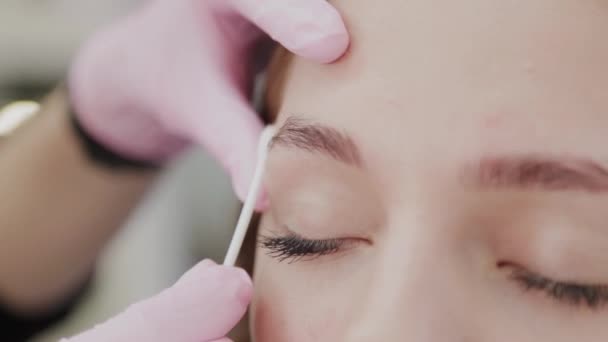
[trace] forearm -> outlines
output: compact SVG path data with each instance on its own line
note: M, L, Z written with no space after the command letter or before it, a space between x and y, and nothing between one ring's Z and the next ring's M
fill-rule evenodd
M111 170L92 163L83 151L66 114L68 108L65 94L58 92L48 98L40 114L30 123L0 145L0 192L2 196L0 203L0 299L19 310L32 312L52 304L79 284L91 270L100 251L115 231L123 222L144 192L154 176L152 172Z

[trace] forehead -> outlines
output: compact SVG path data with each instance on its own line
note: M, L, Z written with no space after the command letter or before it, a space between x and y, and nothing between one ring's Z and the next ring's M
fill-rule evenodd
M580 153L603 143L603 134L608 127L608 67L608 41L602 38L608 33L608 13L594 1L572 1L538 0L524 3L492 0L460 2L387 0L370 10L369 1L361 0L334 1L347 20L353 40L349 54L336 64L321 66L296 58L292 61L285 86L281 117L297 114L340 127L354 135L356 141L390 153L396 145L407 145L413 154L426 155L434 149L445 151L446 144L459 147L457 151L474 154L483 149L506 150L538 149L542 152Z

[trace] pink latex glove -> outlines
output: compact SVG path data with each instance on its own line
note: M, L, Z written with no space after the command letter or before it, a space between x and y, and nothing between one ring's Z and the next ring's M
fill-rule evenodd
M325 0L152 0L137 12L96 35L83 48L77 57L70 72L69 85L72 104L80 122L97 141L123 156L150 161L164 161L192 144L202 145L217 158L231 175L238 197L244 199L255 165L257 140L261 130L261 124L249 101L254 65L255 50L265 33L298 55L326 63L334 61L346 51L350 40L339 13Z
M65 339L60 342L210 342L229 342L224 336L237 324L244 314L252 296L252 283L245 271L236 268L216 265L211 261L207 260L200 263L183 276L174 286L149 299L133 305L120 315L93 329L70 339Z

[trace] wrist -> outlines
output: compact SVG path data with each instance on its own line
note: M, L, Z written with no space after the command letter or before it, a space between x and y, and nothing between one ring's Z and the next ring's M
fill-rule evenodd
M153 115L125 105L115 105L121 100L106 95L95 98L87 97L87 93L70 85L70 89L64 88L70 119L71 126L84 147L87 153L94 161L113 168L124 166L137 169L156 168L164 164L187 147L186 141L170 134L160 125L153 120Z
M124 141L124 145L121 145L121 139L117 139L117 134L113 137L103 133L98 130L87 127L81 122L81 118L75 110L69 95L67 87L63 86L58 90L62 93L65 100L65 111L68 118L69 129L73 134L80 146L82 151L88 159L96 165L115 170L154 170L159 168L162 164L162 160L141 156L136 152L128 153L128 148L126 148L128 141ZM131 137L131 139L137 139L136 135ZM120 133L118 130L112 133Z
M87 157L96 164L101 166L113 169L151 170L158 169L161 165L158 163L126 157L114 152L98 142L91 136L79 122L72 110L68 111L70 127L77 138Z

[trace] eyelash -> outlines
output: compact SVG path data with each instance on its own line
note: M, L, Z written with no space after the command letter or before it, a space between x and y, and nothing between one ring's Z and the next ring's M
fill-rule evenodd
M529 291L540 291L558 302L570 305L576 307L584 306L594 310L599 309L608 304L608 286L602 285L591 285L572 283L559 282L531 272L523 269L519 267L505 264L504 266L512 266L512 271L510 277L521 285L524 290Z
M315 259L322 256L337 253L344 245L346 240L340 239L324 239L320 240L310 239L306 239L292 233L286 236L278 236L274 237L266 236L261 236L260 243L261 247L267 250L267 254L272 257L277 259L281 262L287 261L290 263Z
M558 302L578 307L582 305L595 310L608 304L608 286L602 285L589 285L559 282L525 270L518 266L505 263L498 263L499 268L508 267L512 268L510 278L518 283L527 291L541 291ZM336 253L343 247L345 240L337 239L326 239L322 240L306 239L294 234L278 237L261 236L260 245L268 251L268 255L282 262L286 261L290 263L315 259L319 257Z

